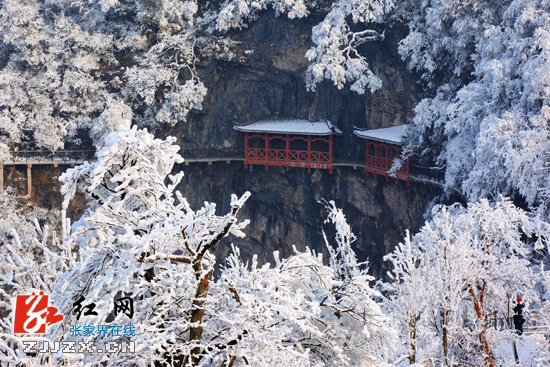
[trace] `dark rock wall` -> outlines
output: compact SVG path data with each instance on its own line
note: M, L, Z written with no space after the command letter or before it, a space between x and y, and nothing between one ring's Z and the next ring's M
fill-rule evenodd
M30 198L30 202L41 208L50 209L61 209L63 198L60 192L61 184L58 179L71 165L60 165L56 167L49 165L33 165L31 169L31 175L32 189ZM19 195L28 195L27 188L27 165L8 165L3 167L4 179L4 185L16 188ZM83 194L77 192L74 199L69 205L67 209L67 217L74 221L78 219L83 215L86 208L86 202Z
M270 12L264 12L262 17L243 30L232 32L231 37L236 44L231 60L206 60L198 66L199 74L209 91L203 105L203 110L190 115L187 122L182 122L173 128L163 127L165 133L177 137L183 149L213 147L243 147L243 134L233 130L234 123L245 123L269 117L287 117L305 119L312 121L328 120L344 131L344 136L335 148L337 154L353 158L362 153L363 141L353 136L353 126L365 128L379 128L403 124L412 114L412 109L416 103L414 88L415 77L409 72L397 53L397 44L405 35L400 27L386 29L386 41L363 44L361 51L367 56L372 69L384 83L384 87L373 94L368 93L362 96L345 88L339 91L331 81L323 81L314 92L306 89L305 78L308 62L304 55L311 46L311 29L320 19L314 16L300 20L290 20L285 17L276 17Z

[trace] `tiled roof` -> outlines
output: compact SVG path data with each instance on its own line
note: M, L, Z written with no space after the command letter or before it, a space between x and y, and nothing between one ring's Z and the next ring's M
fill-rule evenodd
M263 120L241 125L235 125L234 129L244 132L282 134L305 135L316 135L323 136L335 134L340 136L343 132L328 121L324 122L311 122L306 120L292 119L282 119L280 120Z
M362 138L366 139L379 141L394 144L401 144L401 140L404 134L404 130L407 125L401 125L397 126L386 128L366 130L355 128L354 134Z

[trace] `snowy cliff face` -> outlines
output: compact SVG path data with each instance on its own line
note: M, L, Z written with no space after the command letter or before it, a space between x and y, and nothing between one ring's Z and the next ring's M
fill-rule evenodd
M185 149L233 147L241 148L244 155L244 134L233 129L233 123L244 123L268 117L281 116L314 120L327 119L344 131L344 135L335 139L335 150L338 157L353 162L365 162L365 142L352 134L353 127L378 128L402 124L411 113L416 98L413 88L413 78L397 54L397 42L404 35L390 28L385 41L365 44L370 64L384 83L383 88L372 95L360 96L348 89L338 90L329 82L322 83L315 92L307 92L304 79L308 63L303 54L311 47L311 27L317 20L312 17L305 20L289 20L267 12L247 29L233 32L232 39L240 44L230 60L206 60L198 68L209 91L203 104L204 110L190 116L189 121L164 130L161 134L176 136L185 156ZM272 251L277 250L286 255L291 254L293 244L300 250L308 243L318 249L323 247L321 228L326 215L318 199L335 200L338 206L343 208L358 238L356 245L361 260L371 259L371 271L376 275L383 273L381 260L404 236L406 229L416 230L422 223L426 206L440 190L417 183L408 188L405 183L386 182L384 178L366 177L365 172L347 167L335 170L332 175L323 170L292 169L288 172L278 167L265 168L256 166L247 170L242 162L220 163L209 166L204 162L178 166L186 173L180 189L194 206L206 200L226 204L231 193L239 195L248 190L253 194L240 214L252 221L244 241L235 239L247 254L258 253L262 262L273 262ZM225 257L230 248L228 240L220 249L217 257Z

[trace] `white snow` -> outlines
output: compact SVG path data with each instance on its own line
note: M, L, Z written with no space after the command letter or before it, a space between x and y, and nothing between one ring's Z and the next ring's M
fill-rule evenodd
M537 342L532 335L525 335L520 338L520 342L516 343L516 348L518 353L518 357L520 361L524 361L529 359L532 354L536 351L537 347ZM513 345L512 341L508 340L502 340L498 346L500 352L504 355L511 360L514 359L513 349Z
M404 134L404 130L407 125L400 125L392 127L379 129L365 130L355 129L354 134L362 138L390 143L399 144L401 143L401 140Z
M318 135L322 136L335 134L339 135L343 132L328 121L324 122L311 122L306 120L294 119L285 119L283 120L266 120L254 122L247 124L234 126L234 129L244 132L263 133L282 134L305 135Z

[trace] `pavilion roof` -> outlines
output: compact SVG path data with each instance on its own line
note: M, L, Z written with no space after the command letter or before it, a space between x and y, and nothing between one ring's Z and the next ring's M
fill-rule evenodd
M306 120L294 119L273 119L271 120L263 120L240 125L235 125L234 129L244 132L281 134L304 135L316 135L320 136L333 135L341 135L342 131L333 125L329 121L321 122L311 122Z
M401 140L404 135L404 130L407 125L400 125L387 128L364 130L357 128L354 129L354 134L362 138L372 140L379 141L392 144L401 144Z

